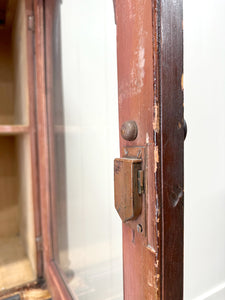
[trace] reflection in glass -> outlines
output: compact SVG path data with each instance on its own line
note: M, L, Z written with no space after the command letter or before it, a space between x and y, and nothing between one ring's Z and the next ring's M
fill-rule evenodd
M114 209L113 190L113 158L119 155L117 91L116 56L116 40L112 1L98 0L78 1L66 0L60 5L61 13L56 8L53 41L53 66L52 129L53 143L52 154L52 172L54 176L53 189L53 195L56 200L55 212L57 221L53 228L57 241L54 245L57 262L71 290L75 292L79 299L90 300L123 299L122 282L122 242L121 223Z

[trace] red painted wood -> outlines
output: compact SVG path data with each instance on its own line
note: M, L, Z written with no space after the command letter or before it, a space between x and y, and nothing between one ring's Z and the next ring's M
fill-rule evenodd
M147 208L146 212L147 224L147 230L146 235L139 234L137 231L130 229L129 225L123 223L123 246L124 268L124 300L149 299L158 299L160 290L159 287L158 235L157 237L157 206L155 194L155 173L157 169L157 149L154 144L154 104L153 81L153 62L152 31L152 5L151 1L144 1L116 0L116 7L118 66L119 111L119 120L120 128L125 121L134 120L138 126L138 135L135 141L129 142L120 137L120 143L121 157L124 156L124 146L146 146L145 168L146 194L146 200Z
M161 245L160 249L162 261L162 268L161 272L163 276L161 289L163 300L178 300L183 299L183 234L184 226L183 222L184 214L184 167L183 163L184 159L184 128L182 78L183 72L183 0L168 1L161 1L160 16L160 34L161 38L160 47L160 64L159 68L160 76L160 95L161 117L162 121L160 130L161 172L162 183L157 187L161 187L161 223L162 227L161 232Z
M183 142L184 138L183 127L183 95L181 85L181 79L183 71L182 30L182 0L165 0L142 1L116 0L116 6L118 62L119 112L120 128L125 121L134 120L138 125L138 136L135 141L129 142L120 137L121 158L124 154L124 146L146 146L146 152L145 163L146 213L147 231L145 237L130 229L129 224L123 224L124 286L125 300L140 299L149 299L180 300L183 296Z

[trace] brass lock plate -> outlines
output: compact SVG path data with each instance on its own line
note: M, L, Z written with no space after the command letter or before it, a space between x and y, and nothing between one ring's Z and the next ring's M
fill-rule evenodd
M142 159L134 158L130 158L124 157L126 158L118 158L114 160L114 178L115 200L115 207L117 211L123 222L126 222L131 220L135 220L141 214L142 206L142 189L143 185L142 182L143 176L142 163Z

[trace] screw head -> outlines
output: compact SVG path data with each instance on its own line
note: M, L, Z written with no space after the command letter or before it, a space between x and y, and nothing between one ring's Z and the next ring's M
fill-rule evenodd
M136 122L132 120L131 120L124 122L122 125L121 130L121 134L123 138L124 139L128 141L132 141L135 140L138 134L138 128Z

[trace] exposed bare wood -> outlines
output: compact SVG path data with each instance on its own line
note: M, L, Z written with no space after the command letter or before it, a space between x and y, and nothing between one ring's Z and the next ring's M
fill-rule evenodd
M48 290L40 289L31 289L29 290L25 290L21 293L22 295L22 299L27 300L50 300L51 298L51 296Z

